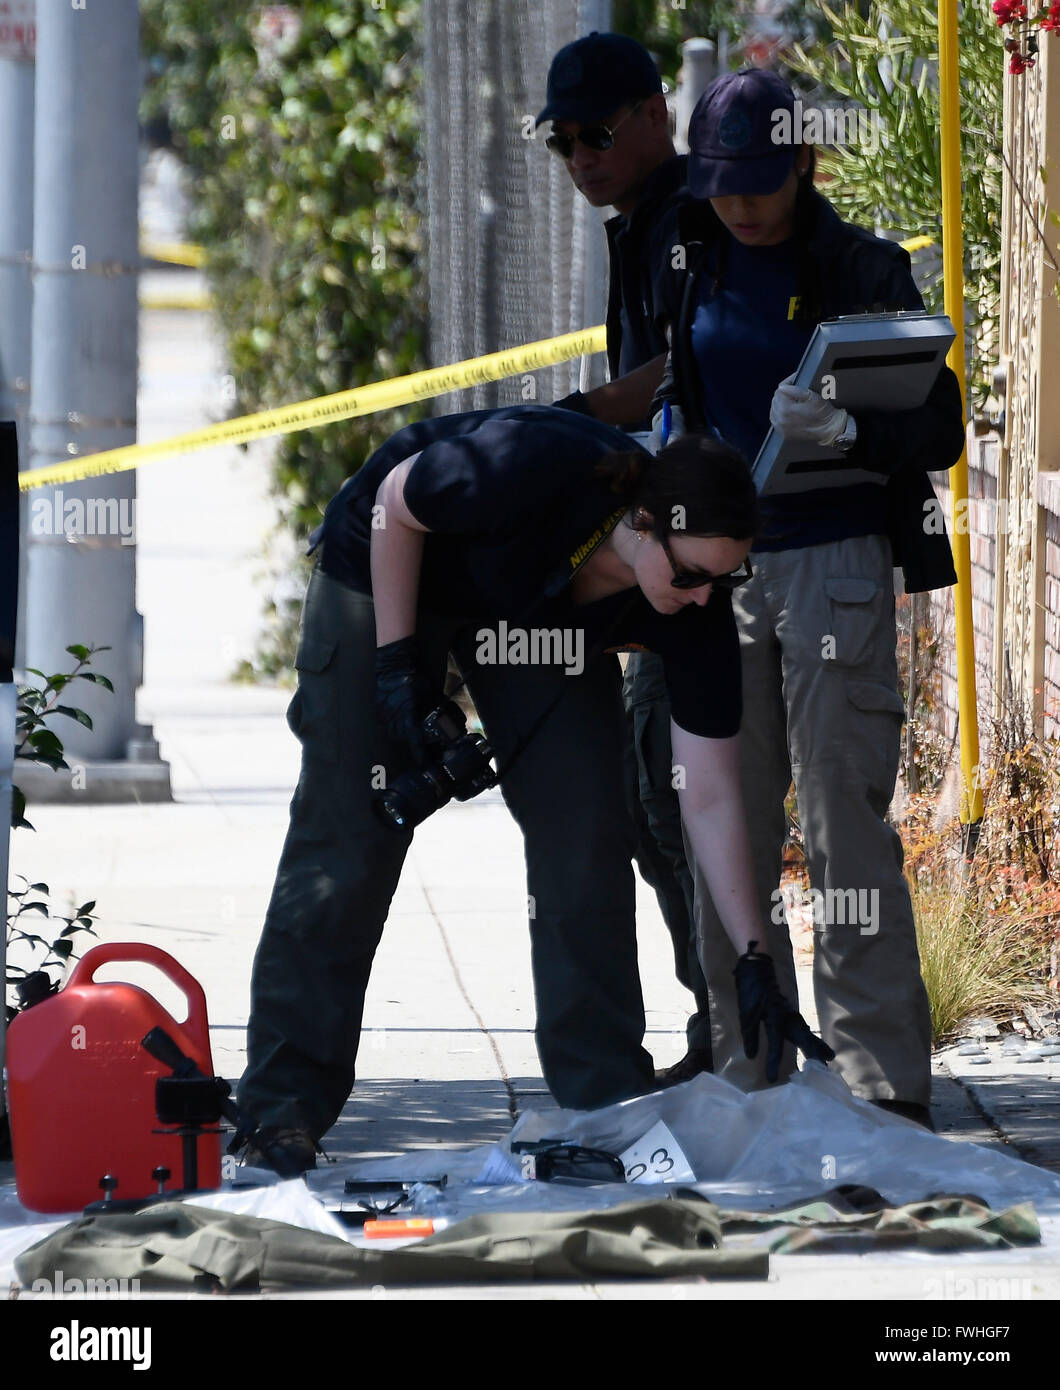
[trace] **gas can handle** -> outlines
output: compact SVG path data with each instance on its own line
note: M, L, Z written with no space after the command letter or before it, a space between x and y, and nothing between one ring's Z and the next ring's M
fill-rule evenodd
M160 948L141 942L102 943L93 947L77 962L64 988L91 983L97 970L107 963L118 961L131 961L153 965L183 992L188 1002L188 1018L183 1027L196 1033L201 1042L208 1042L209 1036L205 993L200 983L172 956Z

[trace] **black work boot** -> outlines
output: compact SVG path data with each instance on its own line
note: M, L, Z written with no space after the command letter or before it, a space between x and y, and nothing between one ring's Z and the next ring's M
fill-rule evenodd
M692 1047L684 1057L667 1069L655 1071L655 1089L666 1089L690 1080L701 1073L714 1071L711 1051Z
M275 1126L259 1127L250 1135L241 1161L244 1165L269 1169L283 1178L292 1178L316 1167L316 1154L323 1152L316 1140L304 1129Z

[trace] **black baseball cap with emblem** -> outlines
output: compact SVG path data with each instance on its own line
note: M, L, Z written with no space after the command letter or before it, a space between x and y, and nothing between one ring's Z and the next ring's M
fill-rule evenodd
M547 81L546 105L534 123L539 126L546 121L574 121L584 125L603 122L622 106L662 91L663 85L655 63L648 51L634 40L622 34L593 32L559 49L551 64Z
M793 166L797 149L789 140L795 100L794 90L778 75L765 69L745 68L721 75L709 86L697 103L689 123L688 185L693 197L700 199L737 195L767 195L779 190ZM778 119L778 113L787 115L788 120Z

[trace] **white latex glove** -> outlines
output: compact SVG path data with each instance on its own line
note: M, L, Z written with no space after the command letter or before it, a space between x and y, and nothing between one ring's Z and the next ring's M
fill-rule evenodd
M662 413L661 409L653 418L650 438L643 441L645 447L652 453L656 455L663 446L662 433ZM685 433L686 429L682 410L680 406L672 405L671 412L670 431L667 442L671 442Z
M770 410L770 422L786 440L812 443L829 448L843 432L849 419L846 411L833 405L815 391L796 387L789 377L778 386L772 400Z

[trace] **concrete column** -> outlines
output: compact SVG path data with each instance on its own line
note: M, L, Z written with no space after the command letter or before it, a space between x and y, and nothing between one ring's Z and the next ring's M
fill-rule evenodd
M84 0L80 3L43 5L39 14L35 146L34 296L30 442L31 468L136 442L137 353L139 24L137 0ZM115 694L79 682L76 701L94 720L92 732L71 723L63 732L69 761L85 769L70 799L169 799L168 773L149 731L135 722L135 692L142 679L142 622L135 608L135 475L132 471L34 490L29 500L26 662L49 673L69 667L69 643L111 647L94 665L113 682ZM48 795L65 799L68 777L50 780Z
M33 0L19 0L0 24L0 170L0 189L6 190L0 200L0 421L14 421L24 463L28 457L28 428L31 343L33 196L33 148L35 56L35 5ZM15 666L23 666L24 622L20 622ZM23 571L19 588L24 599L26 578Z
M16 730L16 688L12 681L12 661L15 644L19 540L18 533L17 457L14 445L13 423L0 421L0 887L4 891L5 929L0 939L0 979L6 980L6 912L9 875L9 835L12 805L12 778ZM6 1035L6 1007L0 1009L0 1074L3 1070ZM3 1091L0 1087L0 1116L5 1110ZM6 1004L6 984L2 1003Z

